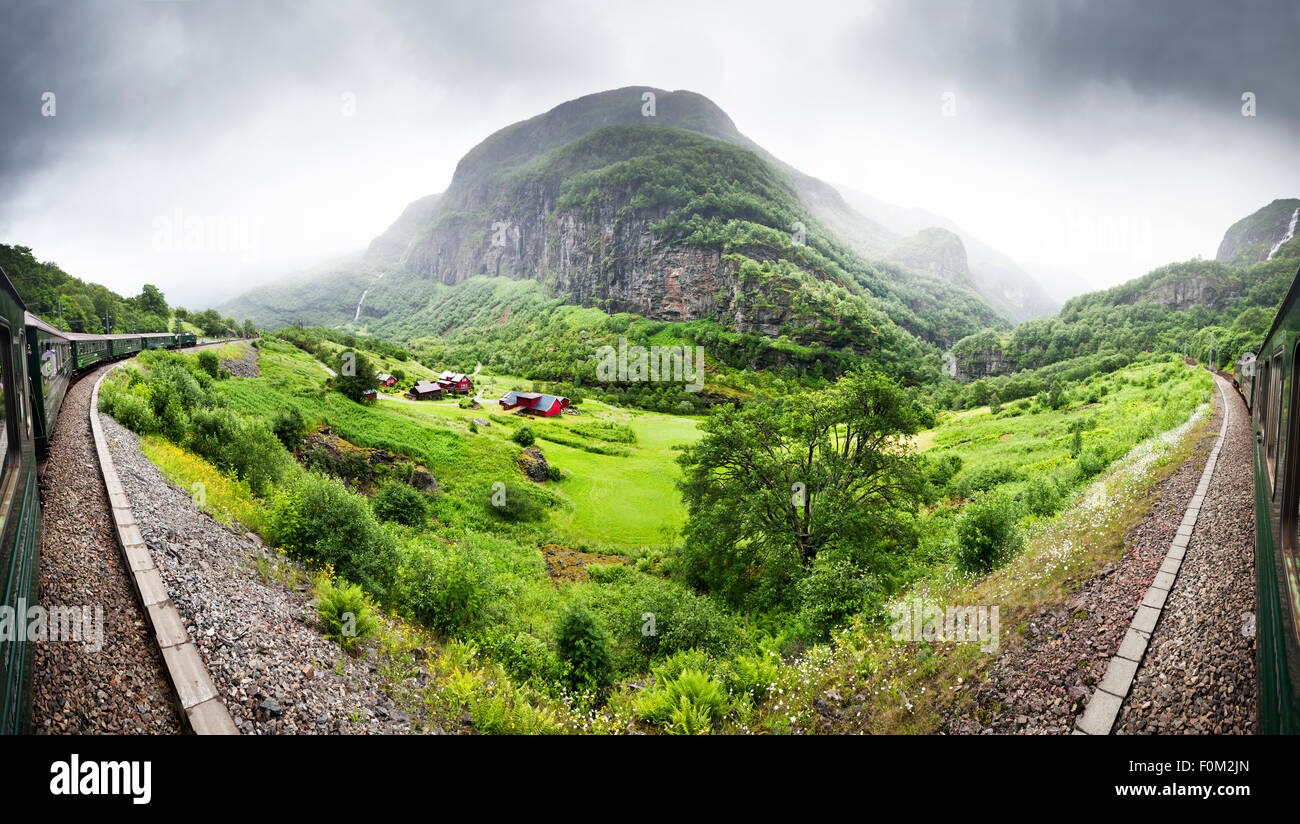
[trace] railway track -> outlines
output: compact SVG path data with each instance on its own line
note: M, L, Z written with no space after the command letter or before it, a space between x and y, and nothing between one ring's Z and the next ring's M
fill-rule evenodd
M126 565L115 543L114 529L90 427L90 399L97 377L110 367L90 371L70 386L58 419L40 485L44 516L38 583L39 602L46 607L77 605L103 608L102 648L97 651L82 643L35 644L31 731L35 733L72 734L108 733L177 734L186 729L176 708L159 649L141 611Z
M142 607L133 576L119 548L114 518L92 430L92 396L98 380L117 365L111 364L87 372L70 385L54 428L50 449L39 470L43 518L38 585L39 604L46 608L75 606L88 609L86 614L102 615L102 624L93 643L35 643L31 732L39 734L177 734L190 731L156 635ZM190 352L227 341L216 341L180 351Z

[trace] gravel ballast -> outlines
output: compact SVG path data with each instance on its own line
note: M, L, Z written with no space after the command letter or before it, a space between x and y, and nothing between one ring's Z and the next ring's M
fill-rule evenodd
M1215 547L1213 551L1189 552L1115 731L1154 732L1249 732L1243 721L1254 711L1253 639L1242 635L1243 614L1254 606L1252 490L1249 424L1236 393L1229 393L1228 402L1236 404L1191 547ZM1216 390L1211 415L1189 458L1157 487L1155 499L1140 523L1125 536L1125 554L1111 567L1097 574L1069 601L1040 609L1026 621L1023 642L1003 651L975 695L979 712L961 713L949 723L949 733L1069 734L1124 638L1136 610L1156 576L1192 498L1223 421L1223 398Z
M1254 493L1252 430L1247 411L1235 391L1224 386L1231 412L1219 458L1176 580L1113 730L1115 734L1145 733L1252 734L1255 728L1255 648L1254 627L1255 587L1253 497Z
M46 607L86 606L103 608L103 648L97 651L82 643L64 641L35 643L32 712L33 733L74 734L177 734L185 731L154 637L144 618L115 539L107 501L89 425L89 399L99 371L71 384L59 415L41 483L43 514L42 551L38 575L40 603Z
M250 734L301 733L392 733L413 731L410 721L379 689L373 663L349 656L310 624L314 617L305 585L300 590L266 578L257 568L258 558L272 564L285 561L253 535L231 530L198 508L189 494L173 486L141 452L136 436L105 414L101 418L112 456L138 524L166 586L239 731Z

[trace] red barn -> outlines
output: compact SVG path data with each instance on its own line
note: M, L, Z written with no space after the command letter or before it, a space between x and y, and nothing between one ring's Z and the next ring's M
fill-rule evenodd
M473 391L473 387L472 380L466 375L462 373L456 373L449 371L443 371L439 377L437 382L445 391L458 392L469 392Z
M570 404L569 400L564 397L531 392L521 392L511 391L501 398L499 403L506 410L518 408L524 409L531 414L547 417L555 416L561 414Z
M363 391L362 399L369 400L377 400L378 394L376 390L368 389Z
M381 371L376 372L377 380L383 385L389 387L395 386L397 382L396 377Z

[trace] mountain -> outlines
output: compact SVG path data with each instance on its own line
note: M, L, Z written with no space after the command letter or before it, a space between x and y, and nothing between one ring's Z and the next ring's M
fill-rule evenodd
M1217 251L1216 260L1221 262L1245 265L1296 252L1300 242L1295 241L1297 224L1300 219L1300 199L1278 199L1234 224L1227 231Z
M901 207L848 188L840 187L846 202L872 224L897 237L913 235L926 228L940 228L948 230L960 238L966 250L970 272L974 287L987 303L1014 323L1055 313L1060 307L1062 297L1048 289L1044 281L1029 272L1010 257L968 233L951 220L921 209ZM1073 290L1068 297L1079 292Z
M1256 348L1300 268L1300 245L1291 228L1300 200L1278 200L1232 225L1225 233L1217 260L1198 259L1168 264L1118 286L1069 298L1056 316L1026 321L1005 337L980 332L954 344L958 375L985 377L1051 365L1077 358L1100 359L1084 362L1084 370L1121 365L1140 351L1182 351L1205 360L1213 347L1221 366Z
M671 323L710 322L736 332L865 354L893 350L888 358L938 359L937 349L985 327L1007 328L1007 323L967 282L883 259L899 238L849 205L834 188L779 161L742 135L722 109L695 92L631 87L581 97L492 134L462 158L446 191L412 203L360 258L337 271L319 274L320 289L263 287L226 304L229 310L267 324L306 312L323 324L407 335L440 335L433 306L456 302L456 288L477 277L537 281L548 299ZM653 95L654 114L646 114L647 95Z
M965 248L960 238L948 229L930 227L902 240L887 253L888 258L913 270L928 272L946 281L974 288Z

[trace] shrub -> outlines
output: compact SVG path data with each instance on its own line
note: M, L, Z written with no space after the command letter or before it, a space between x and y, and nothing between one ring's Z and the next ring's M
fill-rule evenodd
M526 448L532 446L535 442L535 435L529 424L525 424L510 437L513 441Z
M993 493L981 497L966 506L957 522L958 547L956 555L957 567L963 571L982 574L992 570L1013 556L1024 540L1015 523L1016 515L1014 503L1004 494Z
M212 378L217 378L219 373L220 366L219 359L215 352L205 349L199 352L197 356L197 361L200 368Z
M401 589L401 604L410 617L445 634L467 629L479 624L492 597L492 588L488 566L476 551L462 544L454 547L413 546L407 553L403 565Z
M301 437L307 425L299 409L295 406L290 406L279 411L274 418L271 429L287 450L292 451L301 446Z
M774 654L760 653L756 655L741 656L729 662L723 673L724 683L732 694L749 694L757 701L765 700L778 675L779 667L779 660Z
M588 610L578 604L569 607L561 617L556 628L556 648L559 659L565 666L565 678L569 685L578 688L600 689L608 685L612 680L613 669L609 649L609 640Z
M105 382L101 387L99 398L99 411L109 414L125 427L139 434L147 434L157 432L161 429L161 424L149 403L144 399L127 389Z
M1056 512L1060 504L1060 494L1055 479L1048 475L1042 475L1033 479L1022 493L1018 496L1026 511L1034 515L1047 516Z
M381 520L398 522L408 526L417 527L425 523L428 516L425 498L416 490L404 483L398 481L386 484L372 500L372 507L376 516Z
M818 559L810 573L797 584L796 590L799 607L798 621L814 638L822 639L851 615L866 613L869 620L876 620L882 616L884 595L877 578L849 561L844 559L825 561Z
M248 482L250 488L255 494L266 495L283 474L289 460L281 443L264 421L254 418L238 418L222 410L200 409L195 412L191 420L188 444L191 449L220 469Z
M351 653L361 641L376 634L380 625L369 602L360 586L342 581L336 586L327 576L319 576L315 582L317 604L315 608L326 638L334 640Z
M291 487L281 490L274 500L268 520L269 539L295 557L333 566L339 575L355 582L382 599L389 592L396 563L395 542L378 525L361 499L347 491L340 482L316 473L305 473Z
M540 684L546 685L560 678L560 669L558 661L543 641L525 632L510 634L498 631L484 638L484 647L493 659L501 663L511 677L520 683L534 680Z
M548 464L547 476L549 481L560 481L563 477L563 472L555 464Z
M542 504L535 496L532 487L498 482L489 487L484 496L484 500L492 512L505 520L521 522L542 520L545 516L545 510Z
M638 714L648 722L669 728L672 732L694 734L710 731L714 723L725 715L728 707L726 695L721 685L703 671L687 669L674 678L660 678L654 689L643 692L636 705Z

